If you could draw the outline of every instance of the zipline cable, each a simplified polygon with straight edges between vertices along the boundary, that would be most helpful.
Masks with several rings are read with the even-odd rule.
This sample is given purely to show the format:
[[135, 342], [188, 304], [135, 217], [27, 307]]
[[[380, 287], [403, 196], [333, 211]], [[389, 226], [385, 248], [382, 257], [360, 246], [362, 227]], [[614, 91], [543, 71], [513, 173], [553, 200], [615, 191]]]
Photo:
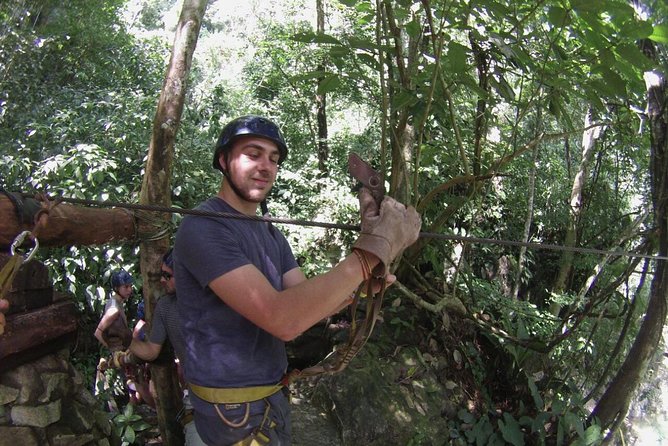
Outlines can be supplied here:
[[[354, 231], [359, 232], [361, 227], [358, 225], [322, 222], [299, 219], [292, 219], [264, 216], [251, 216], [242, 214], [210, 211], [153, 205], [147, 205], [107, 201], [99, 201], [73, 198], [59, 197], [56, 201], [78, 204], [106, 207], [115, 207], [158, 212], [183, 214], [219, 218], [227, 218], [292, 225]], [[656, 260], [668, 260], [668, 256], [642, 254], [624, 250], [614, 251], [593, 248], [579, 247], [570, 247], [558, 245], [485, 238], [428, 232], [420, 232], [419, 237], [472, 243], [491, 244], [524, 247], [532, 249], [542, 249], [560, 251], [567, 251], [588, 254], [618, 256]]]

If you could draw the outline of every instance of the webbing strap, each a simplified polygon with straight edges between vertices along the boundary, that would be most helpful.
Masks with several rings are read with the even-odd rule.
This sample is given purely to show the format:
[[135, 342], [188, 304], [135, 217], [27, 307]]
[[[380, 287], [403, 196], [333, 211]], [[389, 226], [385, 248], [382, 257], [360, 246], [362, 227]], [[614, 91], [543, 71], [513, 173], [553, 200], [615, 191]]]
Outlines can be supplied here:
[[210, 403], [223, 404], [236, 404], [255, 401], [269, 397], [282, 389], [284, 385], [280, 384], [265, 386], [259, 386], [239, 388], [214, 388], [196, 385], [190, 382], [189, 387], [196, 396]]
[[[14, 253], [0, 271], [0, 299], [7, 299], [15, 276], [19, 270], [23, 262], [23, 256]], [[4, 334], [4, 326], [0, 325], [0, 335]]]
[[14, 254], [4, 266], [0, 272], [0, 298], [6, 298], [8, 295], [15, 276], [21, 266], [23, 262], [23, 257], [19, 254]]
[[[348, 341], [337, 349], [335, 353], [334, 359], [325, 358], [320, 364], [301, 370], [294, 370], [287, 375], [284, 379], [288, 384], [293, 382], [297, 379], [311, 377], [323, 374], [331, 374], [339, 372], [345, 369], [366, 343], [372, 332], [381, 309], [385, 288], [385, 281], [381, 278], [381, 288], [374, 296], [373, 289], [373, 284], [372, 279], [362, 283], [355, 294], [351, 308], [351, 327]], [[365, 294], [368, 296], [366, 302], [366, 317], [357, 321], [356, 314], [360, 297]], [[366, 293], [363, 292], [366, 286]]]

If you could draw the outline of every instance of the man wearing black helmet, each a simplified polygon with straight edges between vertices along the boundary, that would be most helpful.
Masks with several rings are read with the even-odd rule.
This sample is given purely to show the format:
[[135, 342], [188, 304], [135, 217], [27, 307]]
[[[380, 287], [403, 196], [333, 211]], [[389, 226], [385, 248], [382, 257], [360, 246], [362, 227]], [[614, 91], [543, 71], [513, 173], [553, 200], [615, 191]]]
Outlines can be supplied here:
[[[349, 297], [362, 281], [372, 279], [372, 271], [383, 276], [392, 259], [417, 239], [421, 223], [417, 212], [388, 197], [378, 206], [367, 189], [360, 190], [362, 232], [351, 253], [330, 271], [307, 280], [299, 268], [285, 237], [268, 223], [242, 219], [187, 216], [181, 223], [175, 243], [175, 269], [177, 281], [177, 297], [187, 355], [185, 375], [191, 389], [197, 428], [204, 441], [211, 445], [250, 444], [286, 445], [290, 443], [290, 410], [280, 382], [288, 367], [285, 344], [324, 318], [338, 311], [350, 303]], [[224, 128], [216, 145], [213, 165], [225, 175], [218, 195], [202, 203], [197, 209], [255, 217], [275, 181], [279, 165], [287, 156], [287, 146], [276, 124], [264, 117], [246, 116], [232, 121]], [[386, 281], [393, 282], [393, 276], [387, 274]]]

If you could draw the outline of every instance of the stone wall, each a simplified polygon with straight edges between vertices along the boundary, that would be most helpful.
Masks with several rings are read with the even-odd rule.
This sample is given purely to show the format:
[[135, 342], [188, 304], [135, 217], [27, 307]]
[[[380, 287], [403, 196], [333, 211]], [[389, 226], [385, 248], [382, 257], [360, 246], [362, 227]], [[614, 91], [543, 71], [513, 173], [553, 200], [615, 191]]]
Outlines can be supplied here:
[[81, 446], [86, 445], [111, 446], [112, 425], [107, 415], [85, 385], [84, 377], [71, 365], [69, 349], [65, 348], [57, 352], [0, 373], [0, 446]]

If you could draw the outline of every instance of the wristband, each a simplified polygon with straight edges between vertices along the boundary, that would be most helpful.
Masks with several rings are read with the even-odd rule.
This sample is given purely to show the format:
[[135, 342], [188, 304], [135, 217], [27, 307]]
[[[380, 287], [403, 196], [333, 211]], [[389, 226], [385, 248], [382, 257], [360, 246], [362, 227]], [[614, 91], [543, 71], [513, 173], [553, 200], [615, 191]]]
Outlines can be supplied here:
[[357, 256], [362, 268], [363, 280], [366, 281], [371, 277], [371, 270], [369, 262], [364, 253], [357, 249], [353, 249], [353, 253]]

